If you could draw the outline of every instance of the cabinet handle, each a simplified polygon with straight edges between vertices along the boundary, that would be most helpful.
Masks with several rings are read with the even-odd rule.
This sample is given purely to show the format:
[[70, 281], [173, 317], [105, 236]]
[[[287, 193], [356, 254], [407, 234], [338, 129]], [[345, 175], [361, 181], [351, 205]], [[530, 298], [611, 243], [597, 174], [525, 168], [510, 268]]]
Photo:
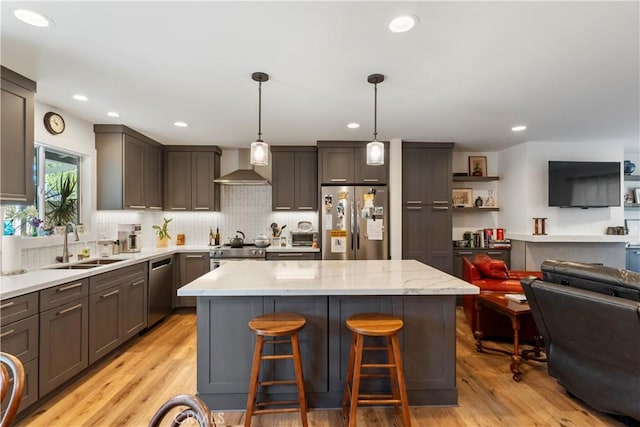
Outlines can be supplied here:
[[134, 209], [145, 209], [146, 207], [147, 206], [134, 205], [130, 205], [127, 207]]
[[130, 283], [130, 287], [135, 287], [144, 283], [144, 279], [142, 280], [140, 280], [131, 284]]
[[311, 210], [314, 208], [311, 206], [301, 206], [297, 208], [300, 210]]
[[186, 210], [186, 208], [180, 207], [172, 207], [169, 209], [174, 210]]
[[61, 315], [75, 310], [81, 308], [83, 304], [81, 303], [76, 305], [60, 311], [55, 314], [57, 315]]
[[198, 259], [202, 259], [203, 257], [203, 255], [187, 255], [186, 258], [191, 259], [197, 258]]
[[0, 309], [3, 309], [13, 306], [15, 302], [13, 301], [9, 301], [11, 302], [8, 302], [4, 304], [0, 305]]
[[292, 208], [290, 207], [276, 206], [275, 209], [278, 210], [289, 210]]
[[79, 282], [74, 284], [58, 288], [57, 291], [58, 292], [62, 292], [76, 288], [82, 286], [82, 282]]
[[407, 206], [407, 210], [422, 210], [422, 207], [420, 206]]
[[450, 208], [447, 206], [434, 206], [433, 205], [432, 210], [447, 210]]
[[194, 210], [210, 210], [210, 207], [194, 207]]
[[421, 201], [407, 201], [406, 204], [420, 204], [423, 202]]
[[160, 210], [163, 208], [159, 206], [149, 206], [149, 209], [154, 210]]
[[345, 178], [331, 178], [330, 181], [333, 182], [345, 182], [348, 180]]
[[101, 298], [106, 298], [110, 296], [115, 295], [119, 293], [119, 290], [116, 289], [116, 290], [110, 292], [101, 296]]
[[435, 200], [431, 203], [436, 204], [448, 204], [449, 202], [450, 201]]
[[379, 179], [365, 179], [367, 178], [363, 179], [363, 182], [379, 182]]
[[300, 257], [304, 255], [303, 253], [278, 253], [278, 257]]
[[500, 251], [487, 251], [487, 254], [490, 255], [498, 255], [502, 256], [504, 254]]
[[3, 338], [8, 336], [14, 333], [15, 332], [12, 328], [11, 330], [9, 330], [1, 334], [0, 333], [0, 338]]
[[471, 251], [456, 251], [456, 255], [458, 256], [463, 255], [471, 255], [474, 253]]
[[634, 251], [633, 254], [638, 255], [640, 254], [640, 251]]

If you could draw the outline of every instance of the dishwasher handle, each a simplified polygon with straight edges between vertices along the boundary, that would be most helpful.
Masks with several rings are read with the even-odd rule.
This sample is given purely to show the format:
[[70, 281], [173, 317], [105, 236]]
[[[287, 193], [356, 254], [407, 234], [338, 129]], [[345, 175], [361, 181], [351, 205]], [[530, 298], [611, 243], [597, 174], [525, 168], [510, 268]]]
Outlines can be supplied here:
[[151, 263], [151, 269], [152, 271], [156, 270], [170, 266], [172, 262], [172, 258], [165, 258], [165, 259], [157, 261]]

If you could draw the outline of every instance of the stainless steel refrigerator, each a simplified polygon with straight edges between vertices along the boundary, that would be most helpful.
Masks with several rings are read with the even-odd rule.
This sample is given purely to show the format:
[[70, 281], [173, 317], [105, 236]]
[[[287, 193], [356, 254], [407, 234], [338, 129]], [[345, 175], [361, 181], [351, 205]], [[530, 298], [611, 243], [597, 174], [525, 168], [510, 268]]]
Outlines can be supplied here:
[[321, 186], [320, 231], [322, 237], [322, 260], [354, 260], [389, 259], [388, 224], [389, 217], [388, 202], [388, 191], [386, 186]]

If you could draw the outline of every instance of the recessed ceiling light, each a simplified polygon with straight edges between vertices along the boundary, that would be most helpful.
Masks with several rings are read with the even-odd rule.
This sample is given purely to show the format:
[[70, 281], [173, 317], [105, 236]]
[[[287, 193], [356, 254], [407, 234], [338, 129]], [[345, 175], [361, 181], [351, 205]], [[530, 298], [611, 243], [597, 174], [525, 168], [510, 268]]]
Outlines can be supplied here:
[[23, 22], [33, 26], [40, 27], [47, 27], [52, 24], [49, 19], [42, 15], [36, 12], [29, 10], [23, 9], [19, 9], [14, 11], [14, 16]]
[[76, 101], [81, 101], [83, 102], [88, 101], [88, 97], [84, 96], [86, 95], [79, 94], [75, 94], [77, 95], [73, 95], [73, 99], [78, 100]]
[[417, 17], [413, 15], [403, 15], [395, 18], [390, 22], [389, 26], [389, 30], [396, 33], [401, 33], [406, 32], [410, 30], [415, 27], [419, 21]]
[[109, 112], [106, 114], [110, 117], [114, 117], [115, 118], [120, 117], [120, 114], [116, 112]]
[[356, 129], [360, 127], [359, 123], [352, 122], [352, 123], [347, 124], [347, 127], [350, 129]]
[[188, 125], [187, 123], [179, 121], [175, 122], [174, 121], [174, 125], [178, 127], [187, 127]]
[[511, 128], [511, 130], [516, 132], [521, 131], [523, 131], [527, 129], [528, 128], [524, 125], [519, 125]]

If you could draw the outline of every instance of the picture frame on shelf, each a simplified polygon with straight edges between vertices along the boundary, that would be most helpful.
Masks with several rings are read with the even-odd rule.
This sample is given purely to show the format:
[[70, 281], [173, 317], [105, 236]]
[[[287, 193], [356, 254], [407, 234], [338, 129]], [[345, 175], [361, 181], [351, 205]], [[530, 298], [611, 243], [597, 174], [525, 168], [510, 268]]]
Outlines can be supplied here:
[[486, 156], [469, 156], [468, 159], [469, 176], [473, 176], [478, 177], [487, 176], [487, 160]]
[[452, 203], [454, 208], [458, 207], [473, 207], [473, 190], [470, 188], [452, 188]]
[[636, 204], [640, 204], [640, 188], [635, 188], [634, 191], [634, 199]]

